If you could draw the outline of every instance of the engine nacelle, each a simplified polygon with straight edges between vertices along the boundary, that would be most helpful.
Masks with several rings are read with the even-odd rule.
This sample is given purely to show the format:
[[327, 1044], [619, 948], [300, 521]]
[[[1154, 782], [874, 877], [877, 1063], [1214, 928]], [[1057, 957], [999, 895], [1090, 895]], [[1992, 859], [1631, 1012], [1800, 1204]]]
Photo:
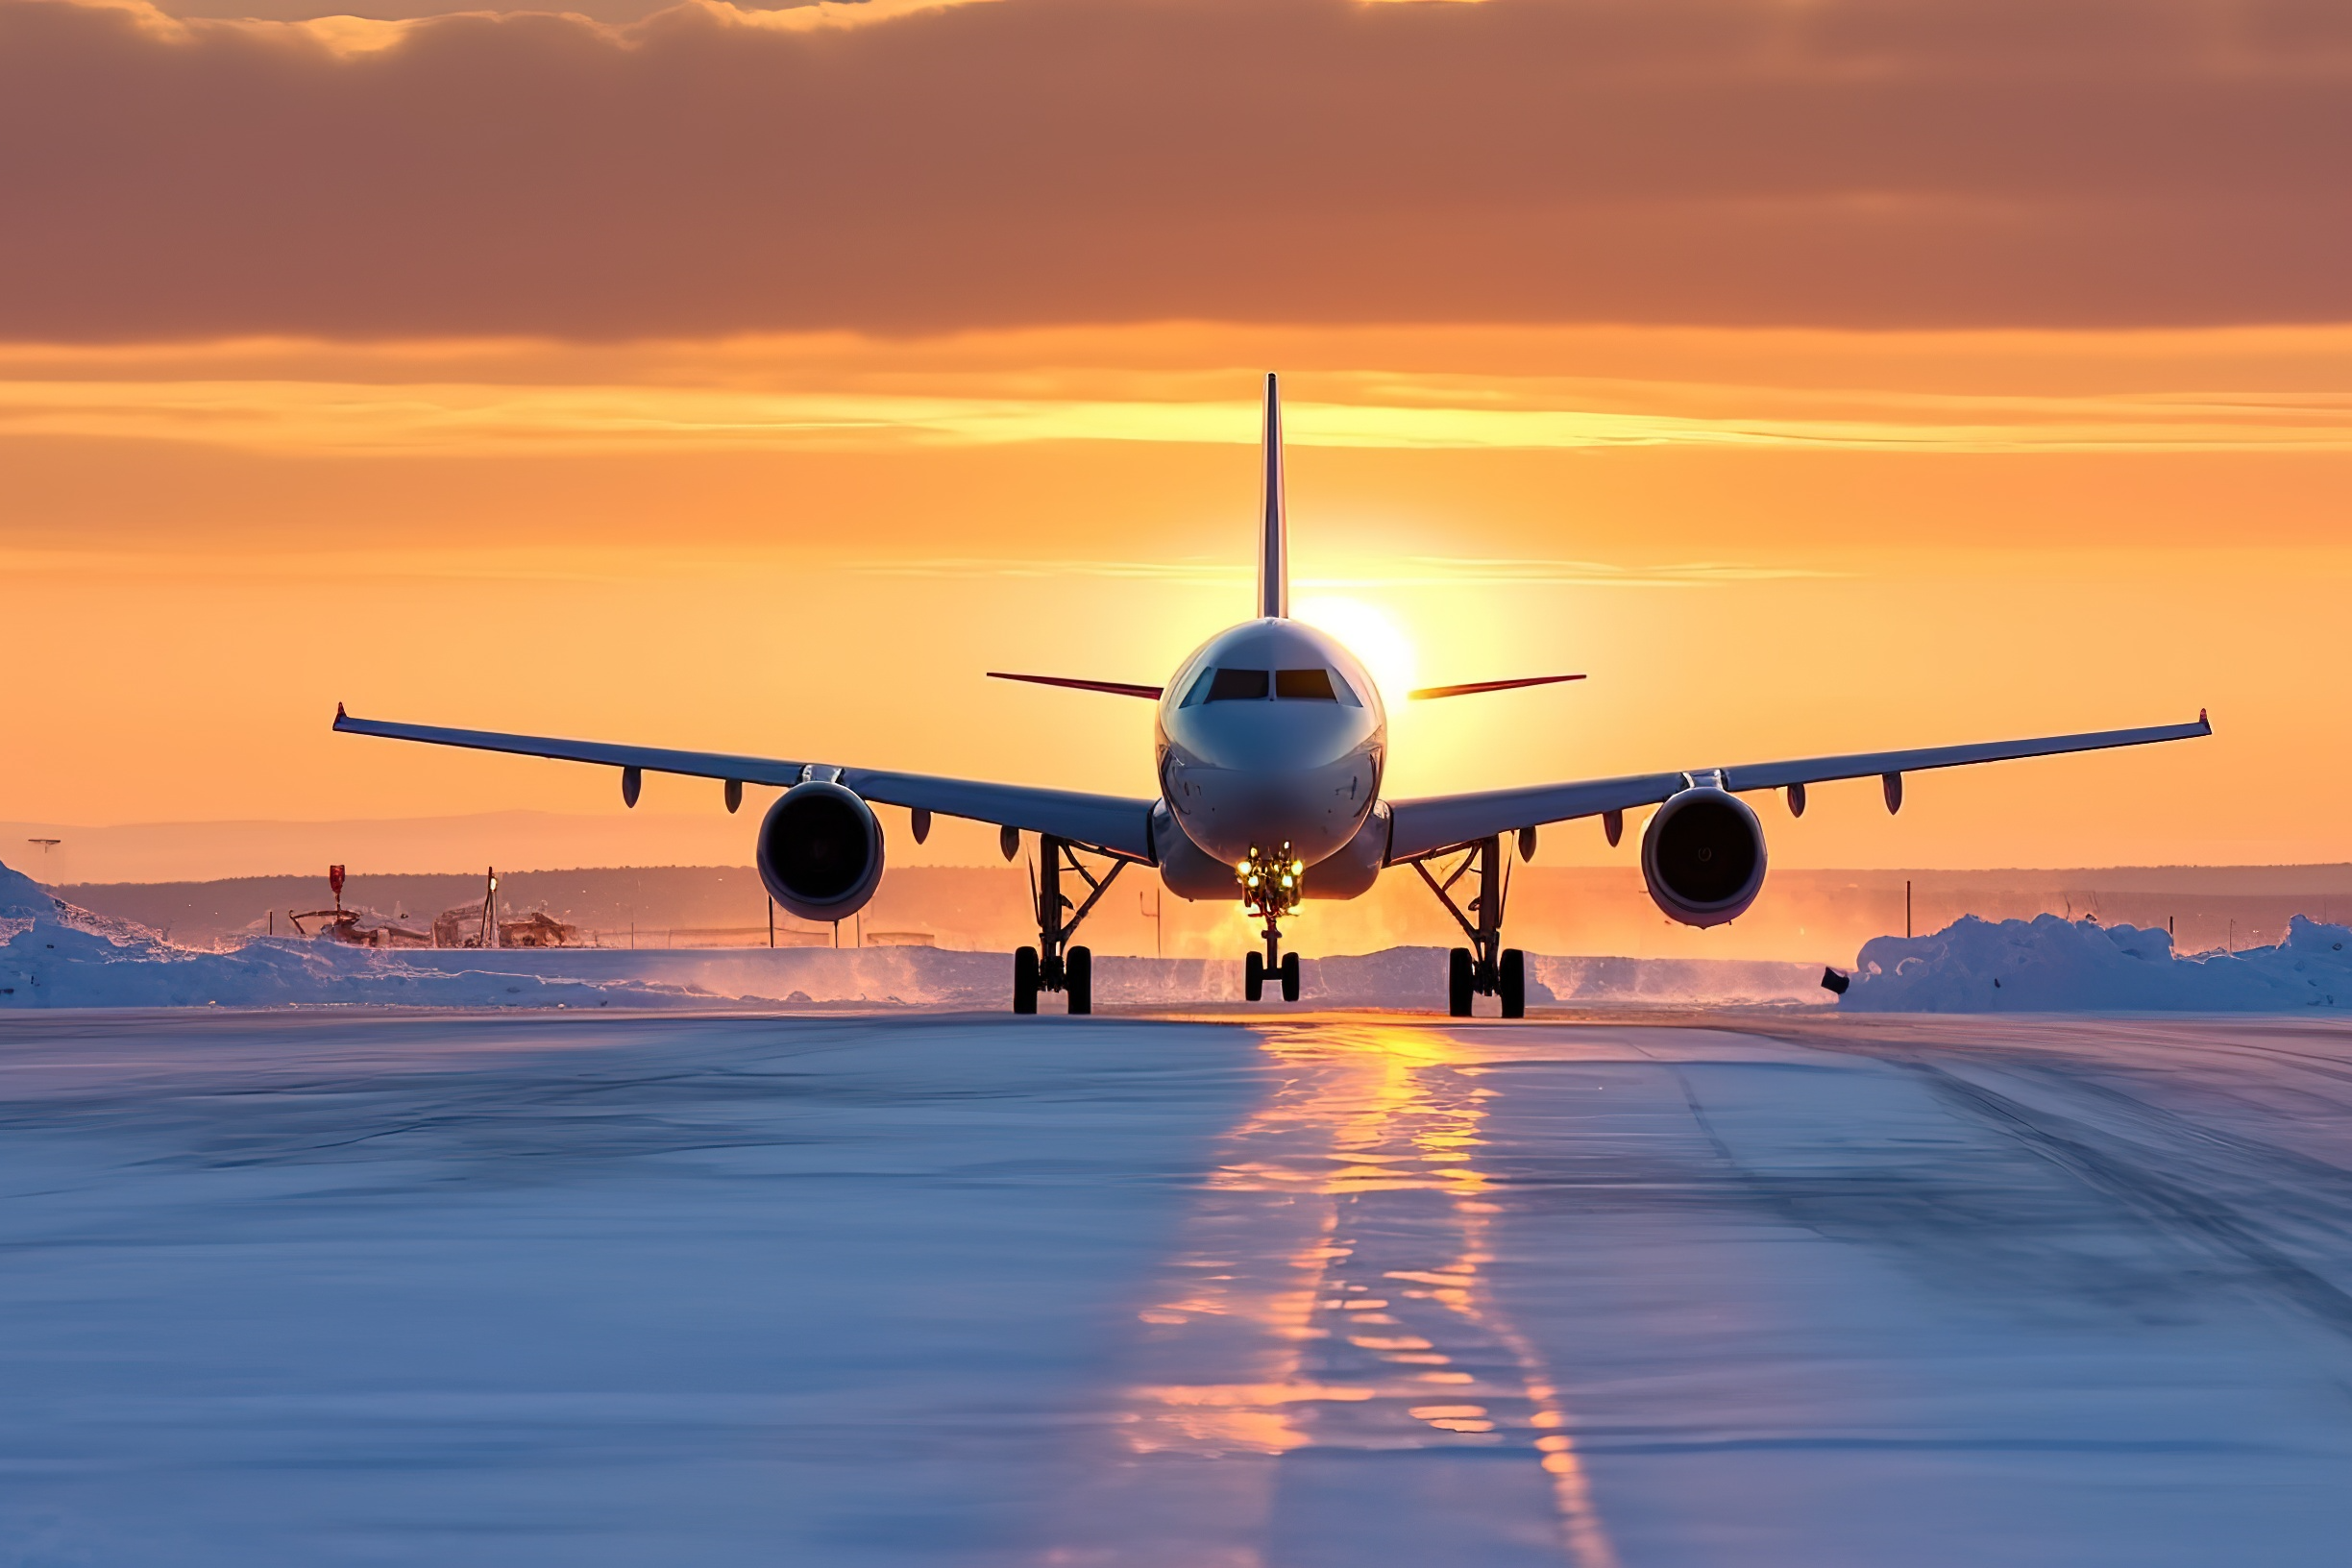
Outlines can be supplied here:
[[861, 796], [838, 783], [813, 780], [795, 785], [773, 802], [761, 822], [754, 860], [765, 887], [779, 905], [802, 919], [827, 922], [853, 916], [871, 899], [885, 869], [884, 840], [878, 819]]
[[1668, 918], [1691, 926], [1707, 927], [1731, 921], [1751, 906], [1763, 886], [1767, 862], [1764, 835], [1755, 813], [1740, 798], [1714, 785], [1701, 785], [1675, 794], [1653, 814], [1642, 840], [1641, 862], [1648, 892]]

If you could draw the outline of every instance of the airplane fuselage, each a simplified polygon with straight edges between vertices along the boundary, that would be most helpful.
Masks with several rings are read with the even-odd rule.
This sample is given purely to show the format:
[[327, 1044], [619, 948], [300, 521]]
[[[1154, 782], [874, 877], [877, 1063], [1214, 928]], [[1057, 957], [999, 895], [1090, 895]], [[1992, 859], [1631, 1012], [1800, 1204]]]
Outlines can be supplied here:
[[1229, 867], [1285, 845], [1311, 870], [1348, 845], [1364, 826], [1379, 798], [1387, 740], [1384, 708], [1370, 673], [1335, 637], [1295, 621], [1268, 618], [1240, 624], [1211, 638], [1186, 660], [1164, 690], [1157, 715], [1157, 773], [1163, 799], [1185, 837], [1209, 856]]

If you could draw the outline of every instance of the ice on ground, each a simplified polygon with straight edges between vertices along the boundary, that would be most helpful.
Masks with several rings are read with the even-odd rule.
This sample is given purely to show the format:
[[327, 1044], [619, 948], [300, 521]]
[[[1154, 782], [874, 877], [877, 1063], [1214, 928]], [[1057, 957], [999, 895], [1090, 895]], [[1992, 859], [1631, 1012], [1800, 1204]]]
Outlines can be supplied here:
[[1846, 1017], [1488, 1027], [1350, 1015], [1257, 1031], [1138, 1019], [181, 1013], [1, 1017], [0, 1561], [128, 1568], [297, 1563], [561, 1568], [821, 1564], [824, 1568], [1335, 1568], [1392, 1563], [1513, 1568], [2337, 1568], [2352, 1531], [2352, 1020]]
[[0, 1562], [102, 1568], [359, 1564], [479, 1568], [1001, 1565], [1044, 1560], [1014, 1553], [1081, 1433], [1099, 1445], [1098, 1388], [1126, 1335], [1128, 1293], [1153, 1262], [1221, 1127], [1245, 1115], [1257, 1083], [1242, 1031], [1132, 1021], [555, 1015], [197, 1014], [0, 1017], [1, 1244], [16, 1262], [0, 1283]]
[[1940, 932], [1915, 939], [1881, 937], [1863, 945], [1856, 973], [1840, 1005], [1849, 1012], [2292, 1012], [2352, 1008], [2352, 929], [2294, 917], [2286, 941], [2274, 946], [2188, 955], [2177, 954], [2168, 932], [2042, 915], [2030, 921], [1965, 917]]

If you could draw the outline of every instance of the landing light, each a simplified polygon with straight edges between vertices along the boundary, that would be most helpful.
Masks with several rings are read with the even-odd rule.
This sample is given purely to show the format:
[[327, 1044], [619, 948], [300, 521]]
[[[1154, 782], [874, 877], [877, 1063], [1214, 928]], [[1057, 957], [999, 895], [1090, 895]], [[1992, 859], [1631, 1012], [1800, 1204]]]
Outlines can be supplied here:
[[1248, 857], [1236, 863], [1237, 877], [1243, 891], [1243, 905], [1253, 914], [1276, 919], [1296, 909], [1303, 894], [1304, 863], [1287, 841], [1270, 855], [1252, 845]]

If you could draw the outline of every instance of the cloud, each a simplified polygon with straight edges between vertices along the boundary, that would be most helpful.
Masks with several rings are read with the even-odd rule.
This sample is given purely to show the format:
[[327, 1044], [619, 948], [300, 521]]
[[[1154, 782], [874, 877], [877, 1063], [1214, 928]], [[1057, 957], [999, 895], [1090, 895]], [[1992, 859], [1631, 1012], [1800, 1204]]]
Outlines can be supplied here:
[[2352, 12], [2318, 0], [1491, 0], [1480, 5], [1358, 5], [1349, 0], [996, 0], [745, 11], [690, 3], [624, 29], [549, 13], [291, 23], [177, 21], [140, 4], [0, 1], [0, 338], [83, 342], [284, 332], [348, 337], [524, 332], [585, 340], [820, 329], [911, 334], [984, 327], [1189, 318], [1265, 322], [1606, 321], [1863, 327], [2183, 325], [2352, 319]]
[[[1726, 586], [1757, 582], [1845, 577], [1854, 574], [1803, 567], [1775, 567], [1719, 560], [1632, 567], [1610, 562], [1529, 558], [1475, 558], [1407, 555], [1384, 570], [1340, 576], [1298, 576], [1294, 585], [1303, 590], [1356, 589], [1447, 586], [1557, 586], [1654, 589]], [[1250, 574], [1227, 561], [1194, 557], [1175, 561], [1032, 559], [974, 556], [931, 556], [850, 562], [847, 569], [863, 576], [952, 579], [1061, 579], [1076, 577], [1170, 582], [1193, 586], [1239, 585], [1251, 580]]]
[[[270, 342], [0, 349], [0, 437], [161, 442], [290, 455], [502, 455], [678, 453], [880, 452], [1075, 442], [1254, 446], [1260, 435], [1255, 376], [1236, 359], [1253, 345], [1202, 332], [1199, 366], [1070, 366], [1066, 332], [966, 333], [948, 340], [780, 338], [587, 347], [485, 341], [354, 345]], [[1286, 433], [1294, 449], [1537, 452], [1621, 449], [1954, 453], [2352, 452], [2352, 399], [2336, 390], [2352, 360], [2352, 334], [2340, 330], [2051, 335], [2005, 334], [1842, 334], [1852, 342], [1718, 331], [1712, 357], [1692, 360], [1691, 333], [1518, 330], [1514, 344], [1569, 364], [1646, 351], [1657, 375], [1539, 377], [1481, 357], [1477, 334], [1435, 351], [1412, 333], [1351, 346], [1364, 355], [1455, 352], [1472, 361], [1465, 371], [1335, 371], [1314, 361], [1352, 345], [1261, 342], [1289, 367]], [[1159, 353], [1164, 331], [1093, 329], [1096, 355]], [[1973, 361], [1996, 352], [2019, 390], [1969, 389]], [[1777, 353], [1780, 383], [1715, 380], [1760, 353]], [[2168, 379], [2132, 385], [2157, 355]]]

